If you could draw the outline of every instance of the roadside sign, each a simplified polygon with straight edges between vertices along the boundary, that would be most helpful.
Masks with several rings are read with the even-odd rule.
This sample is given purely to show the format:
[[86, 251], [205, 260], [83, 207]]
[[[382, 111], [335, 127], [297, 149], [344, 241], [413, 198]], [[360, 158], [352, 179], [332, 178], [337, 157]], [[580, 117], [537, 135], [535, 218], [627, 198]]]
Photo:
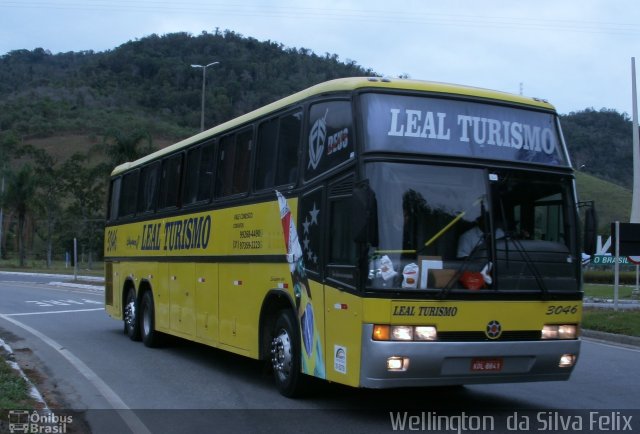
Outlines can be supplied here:
[[[591, 264], [596, 265], [615, 265], [615, 256], [607, 255], [593, 255], [591, 260]], [[617, 263], [625, 265], [630, 263], [628, 257], [624, 256], [620, 256]], [[632, 257], [638, 259], [640, 264], [640, 257]]]
[[636, 265], [640, 265], [640, 256], [628, 256], [628, 260], [632, 263]]
[[611, 225], [611, 231], [614, 247], [616, 243], [615, 227], [616, 223], [619, 225], [619, 254], [622, 256], [631, 256], [640, 254], [640, 224], [634, 223], [620, 223], [614, 222]]

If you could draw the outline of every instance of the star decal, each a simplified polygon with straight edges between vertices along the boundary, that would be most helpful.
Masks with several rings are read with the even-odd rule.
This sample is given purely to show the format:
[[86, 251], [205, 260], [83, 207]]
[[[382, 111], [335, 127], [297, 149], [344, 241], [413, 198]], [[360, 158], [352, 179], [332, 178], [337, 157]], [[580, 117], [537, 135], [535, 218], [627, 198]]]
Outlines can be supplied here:
[[318, 224], [318, 216], [320, 212], [316, 207], [315, 201], [313, 204], [313, 209], [310, 211], [309, 212], [311, 216], [311, 224]]
[[[311, 269], [317, 268], [318, 262], [318, 256], [315, 251], [320, 247], [317, 245], [320, 241], [317, 227], [314, 232], [314, 226], [319, 226], [319, 220], [320, 210], [317, 206], [318, 201], [308, 202], [308, 203], [312, 203], [312, 207], [309, 211], [308, 204], [306, 208], [306, 213], [301, 215], [304, 216], [304, 220], [300, 222], [303, 232], [303, 238], [301, 241], [305, 259], [308, 266], [312, 266]], [[311, 265], [315, 263], [315, 267]]]

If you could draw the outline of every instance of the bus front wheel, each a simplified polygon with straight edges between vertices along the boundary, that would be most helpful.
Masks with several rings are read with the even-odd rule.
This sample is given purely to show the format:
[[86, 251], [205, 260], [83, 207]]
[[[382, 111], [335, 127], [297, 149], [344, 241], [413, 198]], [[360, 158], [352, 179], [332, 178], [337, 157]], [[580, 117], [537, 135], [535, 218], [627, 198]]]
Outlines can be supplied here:
[[135, 290], [133, 288], [129, 288], [126, 298], [124, 309], [124, 332], [132, 341], [139, 341], [141, 337], [140, 328], [140, 323], [137, 314], [137, 306]]
[[304, 387], [304, 379], [301, 370], [301, 354], [300, 337], [297, 330], [295, 318], [290, 310], [284, 310], [279, 313], [275, 323], [273, 338], [271, 342], [271, 359], [276, 385], [281, 394], [287, 397], [296, 397], [301, 395]]

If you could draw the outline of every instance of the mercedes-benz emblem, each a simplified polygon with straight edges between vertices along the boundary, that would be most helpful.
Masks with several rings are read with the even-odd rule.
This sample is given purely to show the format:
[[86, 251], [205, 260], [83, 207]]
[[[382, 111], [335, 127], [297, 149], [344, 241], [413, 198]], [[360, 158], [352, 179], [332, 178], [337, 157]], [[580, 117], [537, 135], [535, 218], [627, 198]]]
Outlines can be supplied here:
[[492, 320], [487, 324], [486, 331], [486, 336], [490, 339], [494, 340], [500, 337], [502, 330], [501, 324], [497, 321], [496, 320]]

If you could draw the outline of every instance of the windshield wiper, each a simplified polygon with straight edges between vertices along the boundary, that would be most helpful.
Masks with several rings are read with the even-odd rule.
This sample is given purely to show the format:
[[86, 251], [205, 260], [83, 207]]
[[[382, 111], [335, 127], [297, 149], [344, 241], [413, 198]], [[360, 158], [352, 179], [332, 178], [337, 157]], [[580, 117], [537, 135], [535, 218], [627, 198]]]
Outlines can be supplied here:
[[548, 292], [546, 285], [537, 267], [528, 254], [521, 242], [516, 238], [512, 236], [512, 232], [506, 230], [507, 227], [506, 222], [507, 222], [502, 195], [498, 193], [499, 202], [502, 224], [505, 229], [505, 242], [506, 268], [509, 268], [509, 243], [512, 241], [516, 249], [521, 255], [527, 267], [533, 276], [544, 298]]
[[519, 239], [513, 238], [510, 234], [505, 237], [506, 246], [508, 246], [509, 242], [512, 241], [516, 249], [521, 255], [527, 267], [533, 276], [542, 294], [544, 299], [548, 293], [548, 289], [545, 282], [536, 265], [529, 255], [527, 251], [522, 244]]

